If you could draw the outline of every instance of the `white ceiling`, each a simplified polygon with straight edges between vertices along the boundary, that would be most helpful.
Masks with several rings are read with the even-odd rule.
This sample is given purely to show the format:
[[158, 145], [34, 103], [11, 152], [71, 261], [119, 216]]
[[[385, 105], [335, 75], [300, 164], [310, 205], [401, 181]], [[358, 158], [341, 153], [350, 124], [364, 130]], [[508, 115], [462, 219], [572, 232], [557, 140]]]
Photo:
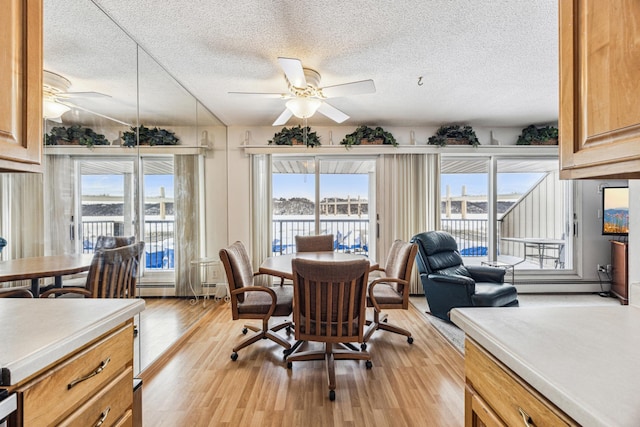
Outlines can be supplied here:
[[[284, 100], [230, 95], [228, 91], [267, 92], [286, 92], [286, 84], [277, 60], [279, 56], [300, 58], [304, 66], [318, 70], [322, 77], [320, 87], [367, 79], [374, 79], [377, 93], [328, 100], [330, 104], [352, 117], [342, 125], [431, 126], [447, 123], [466, 123], [479, 126], [520, 126], [556, 122], [558, 113], [558, 31], [557, 2], [553, 0], [437, 0], [403, 1], [366, 0], [353, 1], [265, 0], [230, 1], [188, 0], [155, 1], [151, 0], [94, 0], [97, 4], [190, 92], [227, 125], [269, 126], [284, 109]], [[117, 91], [117, 76], [70, 74], [70, 64], [82, 68], [82, 61], [67, 59], [72, 49], [82, 49], [85, 55], [108, 48], [112, 40], [100, 40], [100, 30], [96, 25], [90, 30], [96, 46], [92, 49], [74, 44], [73, 37], [59, 33], [49, 21], [45, 28], [45, 67], [65, 74], [75, 84], [72, 90]], [[61, 0], [45, 0], [45, 19], [86, 12]], [[309, 125], [326, 126], [334, 123], [317, 113], [310, 121]], [[111, 68], [116, 75], [118, 65]], [[78, 33], [84, 29], [71, 28]]]

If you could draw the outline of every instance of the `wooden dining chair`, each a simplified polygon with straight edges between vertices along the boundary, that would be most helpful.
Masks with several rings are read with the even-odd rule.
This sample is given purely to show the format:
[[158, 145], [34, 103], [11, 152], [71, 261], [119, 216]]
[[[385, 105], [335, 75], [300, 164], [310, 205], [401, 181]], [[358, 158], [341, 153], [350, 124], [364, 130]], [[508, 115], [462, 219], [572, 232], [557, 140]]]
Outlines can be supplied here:
[[87, 277], [85, 287], [66, 287], [49, 289], [41, 294], [39, 298], [47, 298], [51, 296], [59, 296], [65, 294], [78, 294], [88, 298], [134, 298], [136, 294], [137, 275], [141, 257], [144, 250], [144, 242], [141, 241], [133, 244], [111, 249], [102, 249], [95, 252]]
[[285, 321], [273, 327], [269, 328], [269, 321], [272, 316], [290, 316], [292, 312], [293, 291], [291, 286], [278, 286], [272, 287], [258, 286], [254, 285], [254, 278], [262, 273], [253, 272], [250, 258], [244, 244], [238, 240], [230, 246], [219, 251], [219, 255], [225, 270], [229, 287], [232, 316], [233, 320], [244, 319], [258, 319], [262, 321], [262, 328], [245, 324], [242, 333], [246, 334], [249, 329], [256, 333], [232, 348], [231, 360], [235, 361], [238, 357], [238, 351], [262, 339], [269, 339], [284, 347], [285, 351], [291, 348], [291, 344], [275, 333], [285, 327], [290, 334], [292, 324], [290, 320]]
[[[296, 235], [295, 238], [296, 252], [315, 252], [334, 251], [334, 237], [332, 233], [327, 235]], [[281, 278], [281, 285], [284, 284], [284, 278]]]
[[33, 298], [33, 295], [30, 290], [26, 288], [19, 287], [17, 288], [4, 288], [0, 289], [0, 298]]
[[295, 236], [296, 252], [310, 252], [329, 251], [333, 251], [334, 247], [334, 237], [332, 233], [327, 235], [315, 235], [305, 236], [299, 235]]
[[395, 240], [391, 247], [384, 267], [375, 269], [382, 272], [382, 277], [378, 277], [369, 284], [367, 306], [374, 308], [374, 321], [369, 321], [361, 347], [366, 350], [367, 342], [376, 330], [384, 330], [406, 336], [409, 344], [413, 344], [413, 338], [411, 332], [403, 328], [388, 323], [386, 314], [381, 314], [383, 309], [400, 309], [407, 310], [409, 304], [410, 282], [413, 267], [418, 249], [417, 245], [400, 240]]
[[288, 369], [292, 367], [293, 362], [313, 360], [325, 360], [330, 400], [335, 400], [336, 382], [334, 360], [365, 360], [367, 370], [372, 367], [371, 357], [368, 352], [351, 349], [343, 344], [363, 341], [366, 316], [366, 296], [368, 273], [370, 265], [367, 259], [338, 262], [329, 262], [294, 258], [292, 262], [293, 275], [294, 307], [293, 314], [295, 338], [299, 341], [324, 343], [324, 350], [303, 350], [300, 346], [286, 356]]
[[124, 246], [130, 245], [135, 243], [135, 236], [112, 236], [98, 235], [94, 247], [94, 251], [105, 249], [111, 249]]
[[[135, 243], [135, 236], [114, 236], [98, 235], [92, 249], [95, 252], [104, 249], [111, 249], [129, 245]], [[74, 277], [65, 279], [62, 284], [63, 287], [79, 287], [77, 288], [85, 287], [87, 282], [87, 273], [81, 273], [83, 274], [72, 276]]]

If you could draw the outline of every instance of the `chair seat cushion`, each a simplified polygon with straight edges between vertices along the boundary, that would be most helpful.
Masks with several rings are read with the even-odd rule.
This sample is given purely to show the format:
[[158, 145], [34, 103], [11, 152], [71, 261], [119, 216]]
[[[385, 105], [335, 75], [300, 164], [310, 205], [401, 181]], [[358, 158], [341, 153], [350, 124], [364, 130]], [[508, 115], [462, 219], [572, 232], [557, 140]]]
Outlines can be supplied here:
[[485, 307], [494, 307], [517, 306], [517, 291], [515, 287], [510, 284], [501, 283], [477, 282], [475, 285], [475, 293], [471, 296], [474, 306]]
[[[265, 292], [247, 292], [243, 302], [238, 302], [238, 314], [266, 314], [271, 306], [271, 296]], [[292, 313], [293, 290], [292, 286], [285, 285], [283, 286], [270, 287], [276, 294], [277, 298], [276, 308], [272, 316], [287, 316]]]
[[[394, 286], [386, 283], [378, 283], [374, 288], [374, 296], [377, 303], [381, 305], [394, 304], [403, 304], [403, 297], [402, 293], [397, 292]], [[372, 305], [369, 298], [367, 298], [367, 303], [370, 308]]]

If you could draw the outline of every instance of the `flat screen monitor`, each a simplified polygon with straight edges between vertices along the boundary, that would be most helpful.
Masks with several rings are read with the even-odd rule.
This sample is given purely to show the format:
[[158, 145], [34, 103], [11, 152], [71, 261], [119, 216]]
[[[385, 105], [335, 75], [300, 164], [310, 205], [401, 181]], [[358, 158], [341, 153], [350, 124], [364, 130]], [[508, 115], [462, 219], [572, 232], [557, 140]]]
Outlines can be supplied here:
[[627, 236], [629, 229], [629, 191], [628, 187], [604, 187], [602, 195], [603, 214], [602, 231], [602, 235], [620, 235]]

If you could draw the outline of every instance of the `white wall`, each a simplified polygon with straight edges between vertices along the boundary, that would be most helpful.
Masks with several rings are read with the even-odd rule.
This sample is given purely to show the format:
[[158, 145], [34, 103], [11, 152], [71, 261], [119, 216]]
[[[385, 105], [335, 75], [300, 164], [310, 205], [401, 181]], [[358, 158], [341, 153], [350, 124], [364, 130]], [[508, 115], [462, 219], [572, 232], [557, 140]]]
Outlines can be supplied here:
[[[611, 246], [609, 242], [612, 236], [603, 236], [601, 232], [602, 222], [602, 199], [601, 186], [623, 186], [627, 185], [627, 180], [608, 180], [604, 181], [590, 180], [579, 181], [582, 187], [582, 219], [581, 223], [582, 245], [582, 276], [584, 280], [598, 281], [597, 264], [606, 265], [611, 263]], [[606, 280], [606, 274], [601, 274], [602, 278]], [[609, 284], [607, 284], [604, 290], [609, 290]], [[594, 291], [600, 291], [599, 287], [592, 290]]]

